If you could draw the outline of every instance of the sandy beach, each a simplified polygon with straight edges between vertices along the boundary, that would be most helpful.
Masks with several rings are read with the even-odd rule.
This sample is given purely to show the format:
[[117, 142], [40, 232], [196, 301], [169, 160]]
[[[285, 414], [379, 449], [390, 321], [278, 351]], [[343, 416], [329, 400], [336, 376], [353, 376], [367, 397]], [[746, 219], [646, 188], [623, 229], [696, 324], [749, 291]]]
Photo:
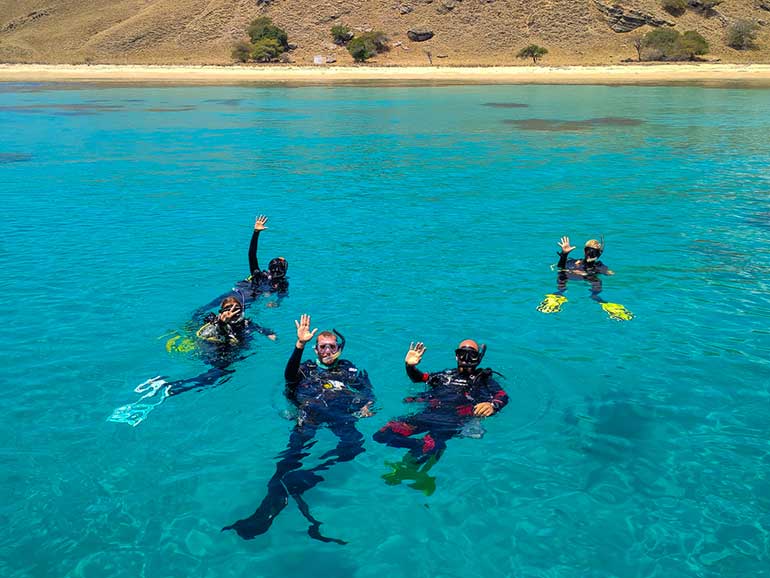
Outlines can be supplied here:
[[553, 84], [660, 84], [701, 82], [706, 83], [744, 82], [770, 86], [770, 64], [749, 65], [731, 64], [688, 63], [684, 64], [636, 64], [601, 66], [581, 66], [449, 67], [299, 66], [178, 66], [152, 65], [42, 65], [0, 64], [0, 82], [21, 81], [54, 81], [180, 83], [226, 84], [245, 83], [304, 83], [311, 84], [375, 82], [513, 84], [522, 83]]

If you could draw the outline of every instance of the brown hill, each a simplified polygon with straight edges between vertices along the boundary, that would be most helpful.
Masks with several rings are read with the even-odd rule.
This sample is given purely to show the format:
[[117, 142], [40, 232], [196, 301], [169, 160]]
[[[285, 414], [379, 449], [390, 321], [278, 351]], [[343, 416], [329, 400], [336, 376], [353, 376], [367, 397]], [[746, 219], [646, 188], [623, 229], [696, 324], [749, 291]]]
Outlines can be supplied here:
[[[292, 62], [309, 64], [315, 54], [334, 56], [341, 65], [353, 62], [345, 50], [332, 44], [329, 29], [339, 22], [356, 30], [383, 29], [395, 45], [391, 51], [376, 58], [377, 65], [428, 64], [426, 51], [432, 52], [434, 64], [469, 65], [516, 64], [515, 54], [521, 47], [534, 42], [549, 48], [546, 64], [610, 64], [635, 56], [633, 37], [652, 28], [647, 24], [628, 32], [615, 31], [644, 19], [668, 21], [681, 31], [693, 29], [705, 36], [712, 47], [709, 56], [727, 62], [770, 62], [770, 0], [726, 0], [710, 15], [691, 10], [676, 18], [662, 10], [659, 0], [403, 0], [265, 0], [0, 0], [0, 62], [83, 63], [229, 63], [232, 44], [243, 36], [246, 25], [253, 18], [265, 14], [289, 32], [290, 41], [298, 46], [291, 53]], [[757, 50], [737, 51], [725, 46], [724, 37], [727, 26], [736, 19], [750, 19], [761, 24]], [[411, 27], [426, 27], [436, 33], [431, 40], [419, 43], [408, 40], [406, 33]]]

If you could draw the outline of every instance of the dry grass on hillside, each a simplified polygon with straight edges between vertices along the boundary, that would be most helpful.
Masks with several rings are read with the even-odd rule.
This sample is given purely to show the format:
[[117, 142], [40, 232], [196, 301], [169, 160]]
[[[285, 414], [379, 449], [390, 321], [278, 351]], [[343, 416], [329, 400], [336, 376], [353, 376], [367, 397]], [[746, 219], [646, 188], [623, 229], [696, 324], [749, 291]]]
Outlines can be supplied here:
[[[331, 43], [329, 29], [339, 22], [357, 30], [384, 30], [398, 46], [375, 60], [380, 65], [428, 64], [427, 51], [433, 55], [433, 64], [460, 65], [489, 65], [516, 64], [515, 52], [533, 41], [550, 49], [545, 64], [597, 64], [616, 63], [635, 56], [631, 38], [650, 29], [646, 26], [629, 33], [614, 33], [593, 0], [453, 0], [273, 0], [265, 6], [251, 0], [0, 0], [0, 61], [55, 63], [202, 63], [223, 64], [231, 62], [230, 53], [233, 42], [242, 37], [247, 23], [256, 16], [267, 15], [289, 32], [290, 40], [298, 46], [290, 55], [294, 62], [308, 64], [314, 54], [334, 56], [341, 65], [353, 62], [345, 50]], [[659, 0], [599, 0], [675, 22], [678, 30], [697, 29], [711, 44], [710, 57], [726, 62], [770, 62], [770, 10], [760, 8], [760, 3], [770, 8], [770, 0], [725, 0], [711, 18], [691, 11], [676, 19], [661, 9]], [[740, 52], [724, 46], [725, 29], [730, 22], [744, 17], [760, 22], [759, 49]], [[424, 43], [409, 42], [405, 31], [414, 26], [426, 26], [435, 32], [434, 38]]]

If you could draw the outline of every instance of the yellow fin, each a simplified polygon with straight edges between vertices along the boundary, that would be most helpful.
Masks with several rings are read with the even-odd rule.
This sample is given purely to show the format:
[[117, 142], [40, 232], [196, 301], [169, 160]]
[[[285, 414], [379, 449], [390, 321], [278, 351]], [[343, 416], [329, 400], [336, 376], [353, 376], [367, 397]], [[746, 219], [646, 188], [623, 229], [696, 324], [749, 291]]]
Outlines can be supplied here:
[[546, 294], [544, 299], [536, 309], [539, 311], [546, 314], [559, 312], [563, 303], [567, 302], [567, 298], [562, 295], [552, 294]]
[[610, 303], [606, 302], [601, 304], [602, 309], [608, 314], [611, 319], [622, 321], [627, 321], [634, 318], [634, 314], [622, 305], [617, 303]]

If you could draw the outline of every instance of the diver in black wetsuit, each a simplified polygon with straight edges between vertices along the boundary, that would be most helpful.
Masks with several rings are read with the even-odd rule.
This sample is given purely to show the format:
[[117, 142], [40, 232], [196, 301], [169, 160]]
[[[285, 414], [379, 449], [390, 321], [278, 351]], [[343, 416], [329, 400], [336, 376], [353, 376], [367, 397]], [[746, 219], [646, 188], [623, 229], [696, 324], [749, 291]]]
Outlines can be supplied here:
[[244, 351], [248, 348], [255, 333], [263, 335], [274, 341], [277, 337], [273, 331], [257, 324], [243, 315], [244, 311], [244, 303], [231, 295], [222, 300], [218, 314], [210, 313], [201, 319], [200, 317], [193, 320], [196, 324], [202, 321], [203, 325], [196, 332], [198, 352], [203, 360], [211, 369], [195, 377], [169, 382], [168, 395], [175, 395], [191, 389], [197, 389], [213, 385], [234, 372], [230, 367], [234, 362], [245, 358]]
[[[430, 389], [414, 397], [409, 397], [404, 401], [425, 403], [426, 407], [421, 412], [390, 421], [374, 435], [374, 440], [395, 447], [408, 448], [409, 451], [400, 464], [390, 464], [395, 470], [383, 476], [387, 483], [395, 485], [406, 479], [415, 481], [410, 486], [421, 490], [429, 496], [435, 489], [435, 479], [426, 475], [445, 450], [447, 441], [461, 433], [468, 422], [474, 418], [484, 418], [495, 414], [508, 403], [508, 396], [494, 378], [492, 370], [478, 368], [487, 349], [472, 340], [463, 340], [455, 351], [458, 368], [432, 373], [420, 372], [417, 367], [426, 349], [423, 343], [411, 344], [405, 360], [407, 374], [413, 383], [426, 383]], [[424, 433], [422, 438], [411, 437]]]
[[235, 370], [230, 368], [234, 362], [246, 358], [244, 353], [255, 333], [259, 333], [274, 341], [277, 337], [273, 331], [258, 325], [243, 316], [244, 307], [242, 302], [230, 295], [222, 300], [218, 314], [210, 313], [204, 317], [199, 315], [192, 321], [197, 325], [204, 323], [196, 332], [196, 340], [185, 338], [179, 344], [180, 334], [167, 342], [167, 349], [187, 352], [195, 349], [210, 369], [194, 377], [167, 382], [161, 375], [150, 379], [136, 387], [134, 391], [143, 394], [136, 402], [117, 408], [107, 420], [136, 426], [144, 420], [150, 412], [168, 397], [194, 389], [199, 389], [224, 383]]
[[[298, 410], [297, 422], [290, 435], [287, 448], [280, 454], [281, 459], [277, 464], [275, 473], [268, 483], [267, 494], [254, 514], [222, 529], [234, 529], [243, 539], [251, 539], [267, 531], [275, 518], [288, 503], [289, 495], [296, 501], [302, 513], [311, 524], [308, 530], [310, 536], [321, 541], [345, 544], [340, 540], [322, 536], [319, 530], [320, 522], [312, 517], [302, 494], [324, 479], [316, 472], [323, 471], [340, 462], [350, 461], [364, 451], [362, 434], [356, 428], [357, 419], [372, 416], [371, 408], [375, 399], [369, 379], [365, 371], [359, 369], [350, 361], [339, 358], [345, 345], [341, 335], [327, 331], [318, 334], [315, 349], [317, 360], [301, 362], [304, 346], [315, 336], [317, 329], [310, 331], [310, 316], [302, 315], [300, 321], [295, 321], [298, 340], [285, 369], [286, 395]], [[320, 456], [323, 462], [309, 469], [302, 469], [302, 461], [307, 455], [317, 431], [325, 426], [340, 439], [337, 446]]]
[[576, 248], [570, 244], [569, 237], [563, 236], [558, 243], [561, 250], [558, 254], [557, 292], [547, 294], [537, 309], [544, 313], [556, 313], [561, 311], [561, 306], [568, 300], [564, 295], [567, 289], [568, 281], [578, 279], [588, 282], [590, 286], [591, 299], [599, 303], [612, 319], [619, 320], [629, 320], [633, 318], [633, 314], [623, 306], [619, 304], [606, 302], [600, 295], [603, 288], [603, 284], [600, 275], [614, 276], [614, 271], [610, 270], [599, 258], [602, 254], [604, 249], [604, 242], [592, 238], [585, 243], [583, 259], [574, 259], [568, 258], [569, 253]]
[[249, 247], [248, 254], [250, 276], [242, 281], [238, 281], [232, 291], [218, 297], [195, 311], [192, 317], [199, 316], [214, 307], [225, 297], [234, 293], [238, 294], [245, 307], [248, 306], [261, 296], [268, 296], [275, 295], [277, 299], [268, 302], [267, 307], [276, 307], [280, 305], [280, 301], [288, 295], [289, 282], [287, 277], [288, 263], [284, 257], [276, 257], [270, 261], [266, 270], [260, 269], [257, 256], [259, 237], [261, 232], [267, 229], [266, 224], [268, 218], [260, 214], [256, 219], [252, 236]]

